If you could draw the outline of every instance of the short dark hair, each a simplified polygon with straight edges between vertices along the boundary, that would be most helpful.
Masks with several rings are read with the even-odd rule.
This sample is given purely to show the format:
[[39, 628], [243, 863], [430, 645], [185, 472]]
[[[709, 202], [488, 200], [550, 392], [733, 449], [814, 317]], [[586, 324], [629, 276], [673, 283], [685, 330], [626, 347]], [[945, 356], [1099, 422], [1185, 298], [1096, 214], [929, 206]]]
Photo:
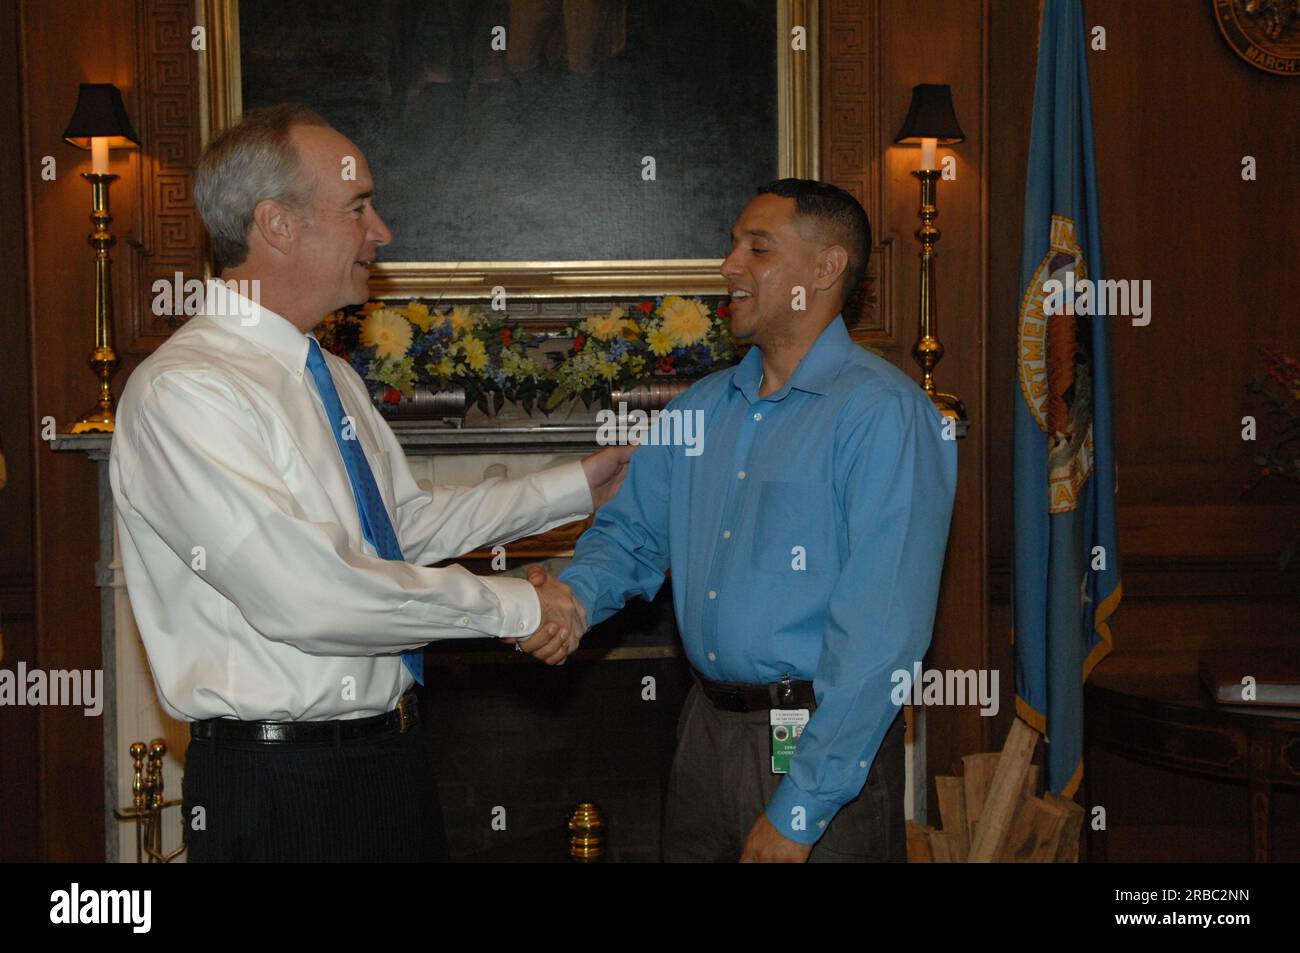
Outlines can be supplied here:
[[842, 289], [842, 305], [846, 306], [860, 289], [864, 281], [872, 244], [872, 234], [867, 214], [856, 198], [846, 191], [831, 184], [809, 179], [786, 178], [772, 181], [756, 190], [758, 195], [769, 194], [793, 199], [795, 203], [795, 217], [814, 219], [821, 234], [832, 243], [842, 245], [849, 254]]

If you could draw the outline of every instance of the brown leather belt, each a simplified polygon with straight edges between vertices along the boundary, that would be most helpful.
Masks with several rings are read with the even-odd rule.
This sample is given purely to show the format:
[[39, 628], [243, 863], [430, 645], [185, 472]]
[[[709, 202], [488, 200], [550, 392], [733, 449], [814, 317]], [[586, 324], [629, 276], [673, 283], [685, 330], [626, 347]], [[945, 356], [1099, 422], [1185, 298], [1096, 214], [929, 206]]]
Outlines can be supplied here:
[[694, 672], [704, 694], [716, 708], [728, 711], [745, 712], [768, 710], [776, 708], [816, 708], [813, 682], [791, 680], [764, 685], [714, 682]]
[[397, 708], [388, 713], [357, 719], [345, 719], [322, 721], [243, 721], [221, 718], [190, 722], [191, 739], [275, 745], [298, 744], [333, 744], [347, 740], [354, 740], [384, 733], [395, 728], [404, 733], [419, 723], [417, 696], [409, 691], [399, 701]]

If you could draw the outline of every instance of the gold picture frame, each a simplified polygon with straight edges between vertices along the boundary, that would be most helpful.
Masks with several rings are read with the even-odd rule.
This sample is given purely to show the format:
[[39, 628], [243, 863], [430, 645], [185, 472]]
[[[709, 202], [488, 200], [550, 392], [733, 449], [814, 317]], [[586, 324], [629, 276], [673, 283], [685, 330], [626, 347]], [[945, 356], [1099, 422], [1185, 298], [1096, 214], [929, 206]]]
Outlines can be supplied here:
[[[726, 281], [717, 273], [722, 259], [653, 259], [649, 260], [376, 262], [371, 279], [371, 297], [386, 299], [412, 298], [479, 299], [491, 296], [496, 288], [504, 288], [509, 295], [530, 298], [607, 298], [668, 293], [726, 294]], [[778, 175], [819, 178], [818, 26], [819, 0], [773, 0], [777, 6]], [[238, 0], [197, 0], [199, 21], [206, 39], [205, 68], [202, 72], [200, 115], [205, 143], [242, 113]], [[793, 30], [804, 26], [804, 49], [792, 49]]]

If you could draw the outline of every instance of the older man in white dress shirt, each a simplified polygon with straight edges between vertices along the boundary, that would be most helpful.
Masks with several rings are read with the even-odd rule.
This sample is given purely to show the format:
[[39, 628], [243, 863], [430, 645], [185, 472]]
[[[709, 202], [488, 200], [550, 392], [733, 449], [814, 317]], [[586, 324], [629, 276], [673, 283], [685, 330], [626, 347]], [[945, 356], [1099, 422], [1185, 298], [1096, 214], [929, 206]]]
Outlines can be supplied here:
[[446, 856], [431, 756], [417, 710], [423, 646], [433, 639], [487, 637], [521, 639], [522, 650], [557, 665], [573, 650], [586, 625], [564, 586], [424, 566], [479, 547], [508, 542], [583, 517], [618, 489], [629, 451], [619, 447], [522, 479], [422, 491], [411, 474], [401, 447], [348, 363], [321, 350], [310, 333], [330, 311], [367, 300], [369, 266], [392, 235], [373, 205], [374, 185], [359, 148], [304, 107], [284, 105], [251, 113], [205, 149], [196, 177], [196, 202], [210, 232], [221, 279], [238, 282], [255, 300], [209, 286], [208, 304], [133, 372], [121, 399], [109, 467], [127, 585], [162, 705], [171, 716], [193, 723], [183, 783], [186, 839], [191, 860], [427, 860]]

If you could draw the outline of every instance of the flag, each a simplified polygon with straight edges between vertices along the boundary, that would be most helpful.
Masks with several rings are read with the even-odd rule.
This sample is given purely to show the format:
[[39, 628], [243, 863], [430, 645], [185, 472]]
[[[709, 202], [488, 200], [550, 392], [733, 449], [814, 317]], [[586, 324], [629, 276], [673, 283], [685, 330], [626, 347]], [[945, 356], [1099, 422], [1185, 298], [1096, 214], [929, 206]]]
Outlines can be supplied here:
[[1108, 331], [1107, 296], [1094, 290], [1103, 275], [1087, 61], [1088, 47], [1081, 0], [1043, 0], [1026, 190], [1017, 341], [1013, 484], [1014, 508], [1013, 609], [1018, 714], [1046, 736], [1048, 789], [1072, 798], [1083, 776], [1083, 681], [1113, 645], [1107, 621], [1121, 599], [1120, 560], [1116, 523], [1116, 473], [1112, 441]]

